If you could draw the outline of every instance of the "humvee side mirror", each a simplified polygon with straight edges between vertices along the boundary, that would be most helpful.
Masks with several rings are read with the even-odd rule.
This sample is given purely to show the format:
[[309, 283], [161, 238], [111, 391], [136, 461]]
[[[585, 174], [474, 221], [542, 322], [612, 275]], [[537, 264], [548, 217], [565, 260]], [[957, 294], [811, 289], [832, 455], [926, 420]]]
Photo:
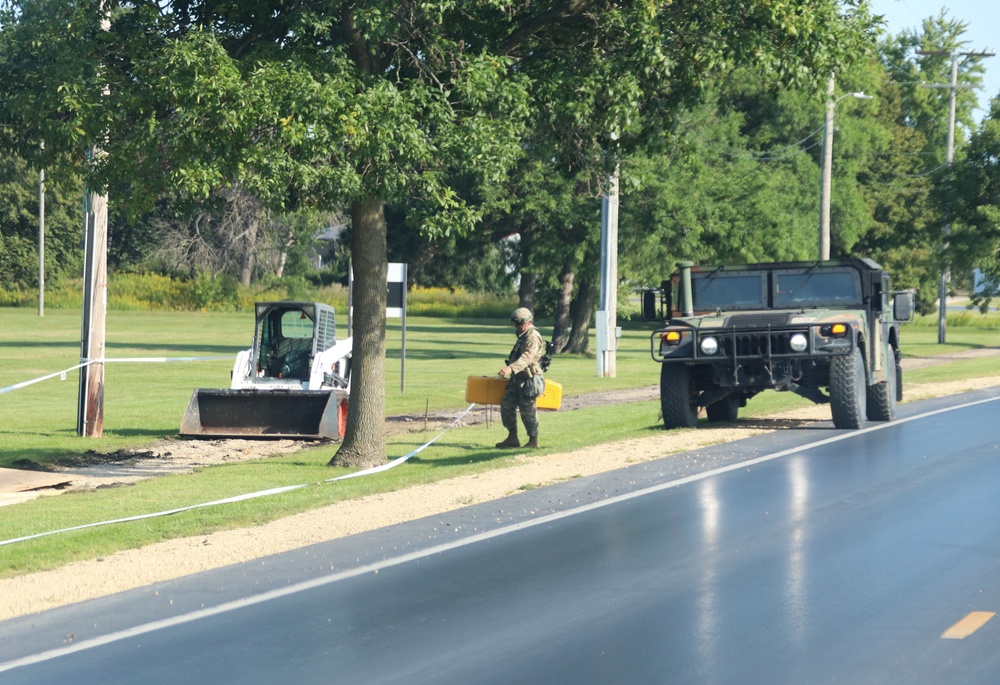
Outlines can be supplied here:
[[911, 291], [895, 292], [893, 299], [893, 316], [896, 321], [909, 321], [913, 318], [915, 306], [914, 299], [914, 293]]
[[642, 315], [645, 320], [655, 320], [659, 318], [657, 304], [657, 290], [642, 290]]

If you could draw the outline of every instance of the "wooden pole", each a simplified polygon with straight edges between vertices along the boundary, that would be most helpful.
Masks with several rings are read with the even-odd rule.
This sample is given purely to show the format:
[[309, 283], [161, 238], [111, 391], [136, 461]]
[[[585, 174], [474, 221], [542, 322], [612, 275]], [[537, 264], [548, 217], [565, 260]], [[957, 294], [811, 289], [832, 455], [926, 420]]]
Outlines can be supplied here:
[[[77, 434], [81, 436], [100, 438], [103, 434], [104, 400], [104, 367], [106, 328], [107, 288], [107, 259], [108, 195], [89, 190], [86, 195], [86, 203], [84, 215], [84, 284], [81, 343], [81, 363], [87, 363], [81, 370], [78, 403]], [[101, 5], [101, 28], [105, 31], [110, 31], [110, 23], [104, 1]], [[105, 153], [99, 145], [91, 150], [92, 159]], [[104, 95], [108, 95], [108, 88], [104, 87]]]

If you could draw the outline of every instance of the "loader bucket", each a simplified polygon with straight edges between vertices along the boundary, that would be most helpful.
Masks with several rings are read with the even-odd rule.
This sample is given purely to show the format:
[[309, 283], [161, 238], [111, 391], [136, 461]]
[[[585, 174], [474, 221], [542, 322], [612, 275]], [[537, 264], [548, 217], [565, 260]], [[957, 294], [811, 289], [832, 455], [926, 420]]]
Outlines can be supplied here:
[[267, 390], [196, 389], [182, 419], [179, 434], [186, 437], [236, 438], [333, 439], [343, 438], [347, 414], [347, 392], [339, 390]]

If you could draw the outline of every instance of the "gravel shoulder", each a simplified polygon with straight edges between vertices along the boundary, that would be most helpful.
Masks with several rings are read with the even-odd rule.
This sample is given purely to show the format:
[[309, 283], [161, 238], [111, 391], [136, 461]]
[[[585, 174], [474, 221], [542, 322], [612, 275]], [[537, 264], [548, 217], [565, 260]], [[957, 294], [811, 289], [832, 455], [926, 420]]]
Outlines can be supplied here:
[[[744, 420], [726, 426], [667, 432], [563, 453], [521, 454], [516, 457], [517, 466], [348, 501], [253, 527], [163, 542], [97, 559], [74, 563], [55, 570], [0, 580], [0, 620], [20, 616], [310, 545], [508, 496], [525, 487], [537, 487], [626, 467], [695, 449], [830, 418], [828, 406], [812, 406], [764, 419]], [[90, 465], [78, 464], [63, 472], [72, 477], [72, 489], [94, 488], [231, 461], [263, 458], [276, 452], [301, 450], [303, 444], [293, 441], [266, 442], [237, 440], [193, 441], [170, 440], [133, 455], [117, 453], [112, 460], [95, 454]], [[906, 401], [911, 401], [1000, 386], [1000, 375], [929, 385], [907, 384]], [[564, 398], [563, 410], [603, 404], [654, 400], [658, 390], [654, 387]], [[425, 416], [390, 417], [385, 428], [389, 433], [447, 426], [457, 417], [458, 411]], [[905, 359], [904, 368], [914, 368], [970, 356], [962, 352], [943, 361]], [[484, 416], [469, 415], [465, 424], [485, 420]], [[1000, 348], [991, 348], [986, 354], [1000, 354]]]

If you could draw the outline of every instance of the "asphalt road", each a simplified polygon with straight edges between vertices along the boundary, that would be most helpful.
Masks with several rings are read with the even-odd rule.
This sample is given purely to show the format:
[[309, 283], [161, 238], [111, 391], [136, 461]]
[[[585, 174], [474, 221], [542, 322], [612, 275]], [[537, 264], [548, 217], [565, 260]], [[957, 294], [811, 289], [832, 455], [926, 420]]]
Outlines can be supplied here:
[[898, 421], [859, 431], [839, 431], [824, 422], [518, 495], [512, 498], [62, 609], [0, 623], [0, 683], [29, 683], [261, 683], [548, 683], [791, 683], [1000, 683], [1000, 575], [1000, 388], [985, 392], [904, 405]]

